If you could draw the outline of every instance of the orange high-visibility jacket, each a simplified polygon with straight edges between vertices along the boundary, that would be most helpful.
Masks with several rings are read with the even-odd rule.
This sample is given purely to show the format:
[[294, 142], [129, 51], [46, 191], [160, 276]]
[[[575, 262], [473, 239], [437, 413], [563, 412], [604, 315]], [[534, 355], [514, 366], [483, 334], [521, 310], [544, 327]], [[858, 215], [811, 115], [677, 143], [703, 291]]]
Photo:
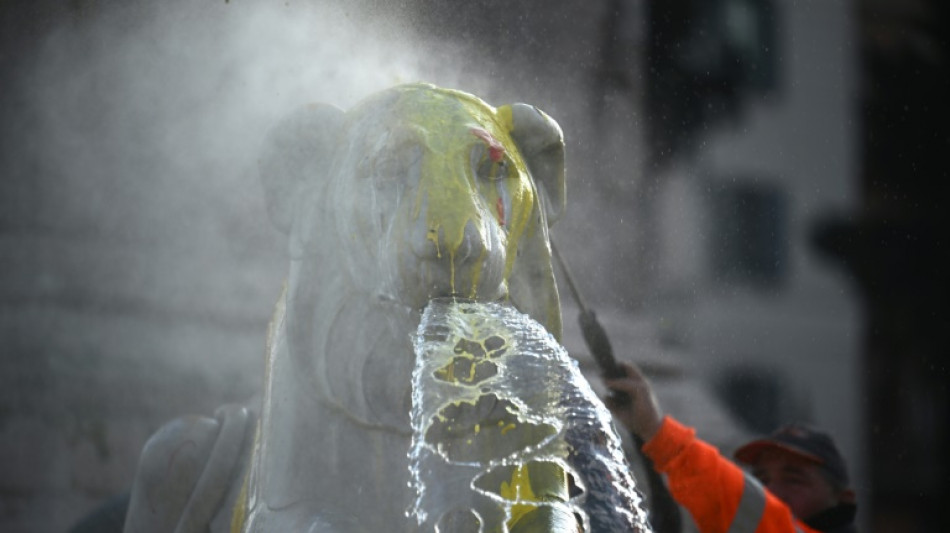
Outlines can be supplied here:
[[690, 511], [701, 533], [820, 533], [797, 520], [786, 505], [762, 487], [758, 481], [729, 460], [721, 456], [716, 448], [696, 438], [694, 430], [666, 416], [657, 434], [643, 446], [643, 451], [654, 463], [655, 468], [668, 476], [670, 492], [675, 500]]

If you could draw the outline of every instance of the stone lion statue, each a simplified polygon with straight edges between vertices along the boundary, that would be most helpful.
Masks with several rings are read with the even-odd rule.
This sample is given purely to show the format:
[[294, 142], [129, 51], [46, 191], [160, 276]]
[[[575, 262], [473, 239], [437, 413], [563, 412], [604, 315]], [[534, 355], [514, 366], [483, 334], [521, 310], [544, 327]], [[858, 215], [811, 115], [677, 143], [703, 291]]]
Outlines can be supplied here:
[[506, 301], [541, 324], [557, 339], [562, 328], [547, 228], [564, 208], [564, 139], [557, 123], [532, 105], [514, 104], [496, 108], [469, 94], [422, 84], [399, 86], [375, 95], [347, 111], [324, 105], [305, 106], [278, 124], [268, 135], [259, 164], [272, 222], [289, 236], [290, 271], [269, 329], [263, 394], [260, 405], [222, 407], [213, 417], [183, 417], [161, 428], [143, 448], [124, 529], [129, 532], [212, 531], [405, 531], [416, 528], [405, 514], [412, 498], [406, 455], [410, 445], [411, 374], [414, 362], [410, 338], [428, 301], [436, 297], [455, 296], [476, 301]]

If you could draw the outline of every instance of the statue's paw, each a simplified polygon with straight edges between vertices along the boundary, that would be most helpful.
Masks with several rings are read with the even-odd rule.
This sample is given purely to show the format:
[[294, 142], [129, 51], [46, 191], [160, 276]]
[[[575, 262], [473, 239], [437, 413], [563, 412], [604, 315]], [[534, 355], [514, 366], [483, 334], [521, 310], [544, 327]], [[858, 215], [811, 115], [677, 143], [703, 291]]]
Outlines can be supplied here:
[[152, 436], [143, 448], [135, 478], [125, 528], [126, 532], [148, 532], [191, 531], [193, 527], [207, 527], [221, 503], [232, 476], [233, 469], [240, 454], [249, 415], [246, 407], [230, 405], [219, 408], [215, 418], [196, 416], [184, 416], [167, 423]]

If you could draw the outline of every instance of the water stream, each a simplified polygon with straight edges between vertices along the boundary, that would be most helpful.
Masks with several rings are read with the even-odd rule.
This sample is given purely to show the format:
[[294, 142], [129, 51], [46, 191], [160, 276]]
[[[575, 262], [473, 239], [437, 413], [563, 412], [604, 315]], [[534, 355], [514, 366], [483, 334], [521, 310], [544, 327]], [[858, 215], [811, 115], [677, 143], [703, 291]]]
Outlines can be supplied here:
[[439, 299], [428, 304], [414, 340], [416, 363], [413, 374], [412, 443], [410, 454], [411, 481], [417, 497], [408, 512], [423, 529], [447, 532], [544, 531], [649, 531], [641, 499], [607, 411], [564, 348], [537, 322], [508, 305]]

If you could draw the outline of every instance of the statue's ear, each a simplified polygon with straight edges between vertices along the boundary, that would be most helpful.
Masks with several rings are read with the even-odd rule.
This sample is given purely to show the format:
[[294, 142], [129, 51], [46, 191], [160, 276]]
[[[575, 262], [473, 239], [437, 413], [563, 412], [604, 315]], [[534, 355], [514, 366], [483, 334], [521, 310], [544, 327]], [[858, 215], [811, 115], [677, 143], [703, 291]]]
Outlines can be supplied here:
[[561, 128], [552, 118], [534, 106], [520, 103], [499, 107], [499, 114], [511, 114], [511, 136], [516, 143], [541, 193], [549, 225], [556, 221], [564, 209], [566, 200], [565, 184], [564, 141]]
[[344, 119], [344, 112], [340, 109], [326, 104], [311, 104], [298, 109], [279, 122], [267, 133], [259, 161], [259, 173], [265, 192], [268, 213], [273, 224], [284, 233], [289, 233], [294, 219], [295, 202], [303, 188], [325, 172], [332, 155], [332, 151]]

